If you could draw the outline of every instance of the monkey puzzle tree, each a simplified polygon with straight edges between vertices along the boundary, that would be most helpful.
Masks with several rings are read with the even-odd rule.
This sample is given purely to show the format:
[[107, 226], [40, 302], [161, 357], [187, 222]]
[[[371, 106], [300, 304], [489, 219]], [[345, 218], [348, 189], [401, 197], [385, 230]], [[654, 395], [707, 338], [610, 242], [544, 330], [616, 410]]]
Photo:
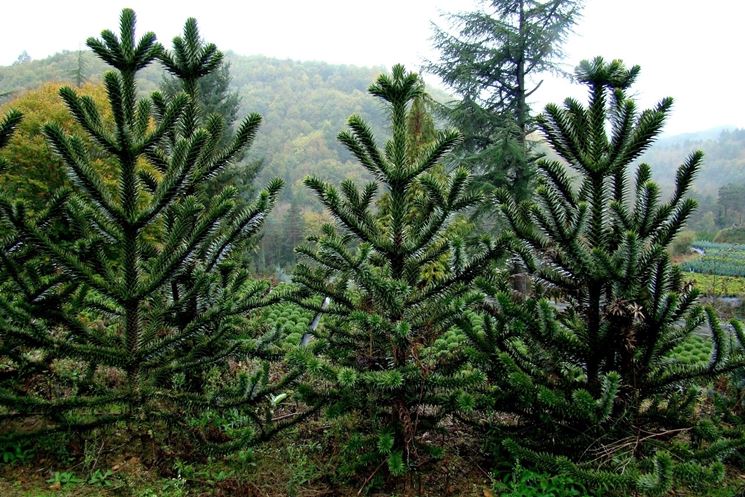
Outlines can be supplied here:
[[[317, 178], [308, 176], [305, 180], [337, 222], [337, 227], [326, 225], [314, 244], [297, 248], [303, 259], [296, 267], [294, 279], [308, 294], [302, 305], [327, 314], [314, 346], [327, 365], [316, 368], [331, 385], [326, 394], [332, 401], [332, 411], [357, 413], [363, 420], [358, 435], [365, 440], [361, 452], [386, 461], [391, 474], [398, 475], [425, 462], [422, 434], [436, 427], [446, 413], [470, 407], [468, 391], [484, 380], [480, 372], [441, 362], [430, 353], [433, 343], [449, 329], [455, 317], [479, 297], [471, 293], [471, 283], [502, 251], [501, 244], [492, 243], [470, 246], [445, 234], [452, 215], [475, 204], [479, 197], [468, 193], [468, 172], [463, 168], [437, 175], [431, 174], [441, 158], [458, 142], [457, 131], [438, 132], [430, 145], [411, 152], [421, 145], [407, 129], [407, 110], [424, 89], [419, 77], [397, 64], [390, 75], [381, 75], [368, 91], [383, 101], [390, 110], [392, 137], [380, 151], [368, 126], [358, 115], [349, 118], [349, 130], [339, 134], [339, 139], [376, 180], [361, 188], [346, 180], [337, 188]], [[444, 255], [450, 260], [444, 276], [424, 282], [421, 268]], [[381, 186], [387, 201], [374, 204]], [[330, 298], [329, 308], [321, 308], [319, 297]]]
[[[6, 147], [12, 135], [22, 120], [22, 113], [16, 110], [11, 110], [5, 115], [3, 120], [0, 124], [0, 148]], [[7, 165], [6, 159], [0, 157], [0, 172], [2, 172]]]
[[[525, 243], [521, 255], [539, 290], [548, 292], [561, 302], [557, 307], [544, 300], [515, 301], [507, 292], [497, 292], [486, 308], [483, 331], [464, 321], [464, 329], [496, 388], [495, 407], [517, 414], [521, 423], [505, 429], [516, 436], [505, 444], [518, 457], [558, 471], [572, 471], [597, 485], [653, 493], [665, 493], [673, 483], [696, 485], [721, 479], [723, 468], [718, 461], [723, 452], [743, 443], [741, 438], [706, 443], [692, 435], [690, 446], [665, 443], [676, 434], [696, 433], [696, 420], [707, 421], [697, 406], [701, 396], [700, 387], [721, 374], [745, 366], [742, 327], [733, 322], [738, 344], [731, 345], [712, 310], [696, 305], [698, 291], [684, 282], [679, 268], [672, 263], [666, 250], [697, 204], [685, 196], [702, 161], [702, 152], [692, 153], [678, 169], [674, 194], [663, 202], [648, 165], [639, 165], [632, 186], [629, 176], [630, 164], [648, 148], [660, 130], [673, 102], [666, 97], [653, 108], [640, 112], [627, 93], [639, 71], [638, 65], [628, 70], [619, 60], [608, 63], [598, 58], [580, 63], [575, 77], [589, 88], [588, 106], [568, 98], [562, 107], [550, 104], [537, 122], [549, 143], [573, 171], [557, 161], [539, 161], [540, 178], [535, 201], [516, 204], [510, 194], [501, 192], [501, 209], [517, 237]], [[712, 340], [711, 358], [707, 364], [690, 364], [670, 353], [686, 340], [708, 319]], [[644, 456], [661, 447], [671, 452], [657, 452], [654, 473], [641, 475]], [[573, 467], [564, 455], [581, 464]], [[600, 465], [608, 472], [592, 472]]]
[[[67, 135], [56, 123], [43, 128], [50, 144], [64, 160], [74, 184], [72, 191], [57, 195], [48, 210], [68, 222], [73, 238], [56, 239], [45, 230], [46, 217], [28, 216], [22, 203], [0, 200], [1, 217], [9, 229], [4, 238], [3, 272], [5, 289], [0, 296], [0, 350], [6, 370], [0, 380], [1, 417], [21, 423], [3, 423], [2, 437], [6, 439], [28, 435], [23, 420], [39, 419], [41, 431], [80, 429], [123, 420], [165, 420], [183, 426], [192, 409], [237, 413], [230, 429], [202, 432], [202, 440], [230, 447], [265, 438], [282, 426], [272, 425], [270, 394], [298, 376], [294, 369], [279, 384], [269, 384], [269, 368], [261, 359], [277, 356], [270, 336], [245, 336], [245, 317], [251, 310], [274, 301], [266, 282], [252, 280], [244, 269], [232, 263], [234, 248], [258, 232], [282, 185], [275, 179], [249, 207], [235, 207], [236, 189], [228, 186], [210, 196], [198, 194], [201, 182], [223, 169], [251, 143], [261, 120], [255, 113], [243, 120], [229, 144], [223, 149], [224, 125], [219, 116], [197, 117], [193, 93], [182, 93], [169, 100], [156, 93], [151, 99], [137, 99], [136, 73], [159, 58], [171, 61], [151, 32], [135, 41], [135, 14], [127, 8], [121, 13], [120, 36], [107, 30], [87, 42], [95, 54], [114, 68], [103, 77], [115, 124], [107, 127], [94, 100], [66, 87], [59, 92], [79, 125], [104, 149], [117, 166], [117, 188], [107, 187], [80, 137]], [[178, 60], [167, 68], [179, 74], [187, 90], [212, 70], [219, 53], [212, 44], [198, 51], [190, 40], [174, 40]], [[234, 358], [237, 374], [216, 379], [210, 388], [191, 389], [183, 381], [188, 372]], [[188, 20], [186, 33], [197, 30], [194, 20]], [[180, 285], [188, 273], [189, 286]]]

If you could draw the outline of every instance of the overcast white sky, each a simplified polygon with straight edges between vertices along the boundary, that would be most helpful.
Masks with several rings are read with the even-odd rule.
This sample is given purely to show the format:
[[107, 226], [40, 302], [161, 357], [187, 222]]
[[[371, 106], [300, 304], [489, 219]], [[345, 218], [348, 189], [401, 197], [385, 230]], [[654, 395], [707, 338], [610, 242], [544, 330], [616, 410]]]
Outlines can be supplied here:
[[[97, 36], [104, 27], [117, 32], [118, 16], [122, 7], [132, 7], [138, 15], [138, 32], [154, 31], [166, 46], [181, 30], [186, 17], [197, 17], [203, 37], [222, 48], [246, 55], [259, 54], [275, 57], [360, 65], [391, 65], [401, 61], [411, 68], [419, 68], [424, 58], [437, 56], [431, 49], [431, 21], [443, 24], [438, 13], [473, 9], [477, 0], [314, 0], [283, 0], [230, 2], [222, 0], [183, 0], [178, 2], [151, 0], [4, 0], [0, 22], [0, 65], [12, 64], [24, 49], [35, 60], [59, 51], [83, 48], [87, 36]], [[677, 104], [664, 132], [670, 134], [697, 131], [724, 125], [745, 127], [745, 36], [742, 25], [745, 14], [745, 0], [587, 0], [583, 17], [566, 45], [565, 69], [570, 70], [582, 59], [600, 55], [643, 66], [636, 88], [641, 104], [649, 106], [667, 94], [674, 97]], [[570, 83], [548, 79], [532, 102], [538, 110], [547, 102], [561, 100], [570, 93], [581, 95]]]

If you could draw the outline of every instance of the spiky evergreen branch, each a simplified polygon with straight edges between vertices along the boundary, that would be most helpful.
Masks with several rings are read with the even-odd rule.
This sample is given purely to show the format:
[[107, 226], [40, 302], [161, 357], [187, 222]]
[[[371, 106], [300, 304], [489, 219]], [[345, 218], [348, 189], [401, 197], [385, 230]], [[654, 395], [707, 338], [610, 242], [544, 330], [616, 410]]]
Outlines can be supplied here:
[[[268, 396], [278, 388], [291, 388], [300, 376], [300, 366], [289, 368], [283, 382], [270, 381], [267, 364], [250, 373], [256, 386], [248, 397], [240, 379], [215, 390], [206, 386], [202, 376], [210, 367], [225, 375], [225, 360], [239, 357], [256, 365], [282, 356], [273, 336], [246, 337], [246, 313], [277, 301], [283, 293], [269, 294], [269, 284], [255, 282], [232, 258], [260, 230], [282, 184], [274, 180], [251, 206], [236, 208], [237, 189], [226, 186], [209, 195], [201, 194], [200, 185], [242, 153], [252, 142], [261, 119], [256, 114], [248, 117], [225, 149], [218, 146], [225, 133], [222, 119], [197, 113], [197, 94], [188, 91], [167, 100], [156, 94], [151, 101], [136, 99], [136, 72], [159, 59], [171, 70], [182, 70], [185, 89], [192, 89], [199, 78], [213, 71], [222, 54], [211, 45], [202, 48], [194, 19], [187, 21], [184, 38], [174, 41], [178, 57], [172, 58], [149, 33], [136, 42], [134, 12], [122, 11], [119, 36], [104, 30], [100, 40], [88, 39], [90, 48], [115, 69], [104, 77], [113, 115], [113, 125], [104, 123], [92, 100], [66, 87], [59, 92], [76, 121], [111, 155], [118, 165], [116, 190], [94, 167], [81, 140], [50, 124], [44, 128], [49, 142], [65, 161], [73, 181], [74, 191], [53, 197], [49, 212], [30, 218], [21, 204], [1, 198], [3, 255], [0, 276], [0, 354], [12, 370], [0, 380], [0, 409], [18, 421], [30, 416], [44, 420], [43, 431], [85, 429], [137, 415], [140, 420], [174, 419], [172, 413], [189, 414], [173, 395], [185, 388], [195, 409], [242, 408], [256, 423], [226, 435], [225, 441], [250, 439], [253, 433], [275, 433], [269, 414], [274, 408]], [[29, 372], [45, 378], [54, 388], [45, 396], [33, 395], [19, 386]], [[20, 116], [12, 113], [0, 126], [0, 143], [4, 143]], [[101, 387], [99, 376], [106, 371], [117, 379], [109, 391]], [[54, 366], [57, 360], [65, 360], [84, 380]], [[18, 437], [16, 424], [0, 430], [0, 438]], [[44, 360], [37, 363], [22, 359], [33, 351]], [[65, 230], [47, 229], [63, 222]], [[109, 416], [118, 410], [125, 416]]]
[[[745, 367], [745, 355], [741, 347], [726, 348], [725, 332], [710, 309], [703, 310], [695, 303], [699, 292], [685, 284], [665, 249], [681, 229], [696, 203], [684, 196], [703, 160], [700, 151], [689, 156], [678, 171], [675, 193], [664, 203], [647, 164], [638, 167], [634, 185], [630, 185], [628, 168], [657, 137], [673, 102], [669, 98], [640, 113], [627, 93], [640, 68], [626, 69], [620, 61], [606, 62], [600, 58], [579, 65], [576, 78], [588, 87], [588, 106], [567, 98], [563, 107], [550, 104], [536, 122], [553, 148], [574, 171], [574, 176], [558, 161], [539, 161], [541, 176], [534, 202], [517, 204], [507, 191], [499, 195], [499, 207], [514, 233], [531, 252], [518, 254], [534, 277], [535, 290], [549, 292], [561, 301], [557, 307], [533, 298], [515, 304], [506, 289], [488, 288], [494, 302], [483, 307], [484, 322], [481, 330], [465, 319], [461, 326], [494, 384], [493, 407], [519, 416], [520, 425], [503, 429], [521, 435], [520, 445], [539, 447], [546, 453], [525, 452], [512, 442], [509, 450], [536, 463], [543, 461], [579, 474], [577, 463], [585, 463], [598, 441], [610, 447], [635, 433], [663, 431], [691, 425], [696, 396], [690, 391], [724, 373]], [[657, 454], [655, 477], [635, 473], [616, 481], [607, 473], [585, 473], [591, 484], [618, 486], [654, 494], [665, 492], [673, 483], [679, 463]], [[691, 365], [672, 359], [671, 350], [690, 336], [706, 320], [712, 337], [712, 355], [708, 364]], [[607, 462], [624, 458], [632, 468], [641, 468], [640, 453], [618, 448], [618, 455], [610, 448]], [[560, 462], [558, 455], [570, 457]]]
[[[346, 180], [338, 188], [313, 176], [304, 180], [337, 221], [337, 227], [324, 226], [322, 234], [296, 250], [304, 258], [298, 264], [293, 277], [306, 294], [295, 297], [306, 308], [325, 313], [322, 329], [315, 331], [315, 349], [330, 360], [321, 375], [333, 387], [325, 394], [334, 400], [334, 409], [350, 409], [362, 413], [369, 435], [392, 437], [391, 445], [377, 457], [387, 458], [390, 472], [398, 476], [408, 466], [422, 464], [421, 435], [436, 425], [445, 415], [460, 408], [457, 400], [482, 383], [484, 377], [471, 375], [456, 364], [439, 364], [430, 351], [434, 343], [453, 325], [453, 316], [473, 305], [481, 298], [471, 292], [471, 285], [504, 250], [503, 243], [462, 246], [447, 229], [454, 215], [473, 205], [479, 199], [467, 193], [468, 175], [462, 168], [446, 174], [436, 164], [458, 142], [456, 132], [433, 133], [433, 141], [423, 146], [407, 127], [407, 113], [411, 111], [411, 102], [422, 95], [423, 88], [418, 76], [395, 65], [392, 75], [381, 75], [369, 92], [385, 102], [391, 114], [392, 138], [381, 151], [367, 125], [358, 115], [349, 118], [349, 129], [339, 134], [339, 139], [377, 181], [360, 188]], [[441, 279], [423, 281], [423, 266], [442, 261], [445, 268]], [[328, 307], [320, 305], [322, 297], [331, 298]], [[380, 191], [377, 208], [372, 201]]]

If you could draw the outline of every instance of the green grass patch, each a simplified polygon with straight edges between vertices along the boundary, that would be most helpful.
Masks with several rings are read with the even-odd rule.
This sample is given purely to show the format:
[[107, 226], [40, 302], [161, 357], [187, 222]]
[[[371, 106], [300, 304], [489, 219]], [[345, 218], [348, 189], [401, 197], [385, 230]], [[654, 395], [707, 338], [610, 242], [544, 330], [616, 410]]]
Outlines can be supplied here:
[[745, 277], [730, 276], [696, 273], [685, 273], [684, 278], [693, 282], [695, 285], [704, 295], [716, 297], [745, 297]]

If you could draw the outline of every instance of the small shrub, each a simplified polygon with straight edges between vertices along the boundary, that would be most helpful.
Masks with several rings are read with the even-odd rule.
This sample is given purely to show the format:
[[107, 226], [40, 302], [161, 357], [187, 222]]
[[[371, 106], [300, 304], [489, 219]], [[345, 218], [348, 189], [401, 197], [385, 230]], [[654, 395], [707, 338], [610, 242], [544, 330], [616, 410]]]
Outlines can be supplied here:
[[47, 480], [47, 483], [54, 485], [58, 484], [62, 486], [73, 485], [84, 483], [84, 480], [75, 475], [73, 472], [67, 471], [61, 472], [57, 471], [53, 473], [52, 477]]
[[501, 497], [591, 497], [583, 485], [576, 481], [571, 476], [562, 474], [552, 475], [531, 471], [519, 466], [502, 481], [493, 481], [492, 488], [495, 494]]
[[13, 444], [8, 444], [0, 448], [0, 461], [4, 464], [27, 464], [33, 458], [35, 453], [34, 449], [27, 446], [27, 444], [21, 443], [11, 443]]
[[108, 469], [105, 470], [97, 469], [91, 473], [88, 478], [88, 484], [104, 487], [109, 487], [113, 485], [111, 479], [113, 475], [112, 470]]
[[694, 231], [686, 230], [678, 234], [675, 238], [671, 244], [669, 248], [671, 255], [675, 256], [688, 254], [690, 250], [692, 244], [696, 238], [696, 234]]

